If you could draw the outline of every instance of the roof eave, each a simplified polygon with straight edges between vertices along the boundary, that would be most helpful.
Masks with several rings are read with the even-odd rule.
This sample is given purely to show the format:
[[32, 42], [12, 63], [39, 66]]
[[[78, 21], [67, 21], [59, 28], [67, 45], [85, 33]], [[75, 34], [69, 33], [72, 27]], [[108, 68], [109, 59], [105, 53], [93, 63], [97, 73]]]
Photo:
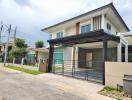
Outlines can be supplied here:
[[111, 4], [108, 4], [99, 8], [93, 10], [78, 16], [72, 18], [64, 21], [51, 26], [41, 29], [41, 31], [46, 31], [51, 28], [52, 28], [61, 24], [64, 24], [65, 23], [73, 20], [84, 16], [88, 14], [90, 14], [99, 10], [101, 10], [107, 7], [110, 7], [115, 13], [123, 25], [126, 29], [126, 31], [130, 31], [130, 30], [120, 15], [114, 6], [113, 3], [109, 3]]
[[73, 20], [84, 16], [88, 14], [90, 14], [99, 10], [101, 10], [111, 5], [113, 5], [113, 3], [111, 3], [106, 5], [105, 5], [96, 9], [90, 11], [83, 14], [79, 15], [67, 20], [61, 22], [50, 26], [45, 28], [41, 29], [41, 31], [45, 31], [53, 27], [57, 26], [61, 24], [64, 24], [65, 23]]
[[114, 6], [112, 2], [110, 7], [112, 8], [110, 9], [114, 9], [113, 10], [119, 19], [122, 23], [124, 27], [125, 27], [128, 32], [130, 31], [130, 30], [120, 15]]

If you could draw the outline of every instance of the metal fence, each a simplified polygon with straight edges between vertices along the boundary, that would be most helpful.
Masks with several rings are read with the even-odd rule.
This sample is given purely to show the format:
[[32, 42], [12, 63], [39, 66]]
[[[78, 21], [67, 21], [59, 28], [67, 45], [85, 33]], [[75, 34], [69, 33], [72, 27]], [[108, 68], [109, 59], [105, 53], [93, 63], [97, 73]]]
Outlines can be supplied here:
[[[97, 82], [102, 84], [103, 82], [103, 62], [101, 61], [95, 61], [91, 63], [87, 64], [89, 63], [86, 63], [86, 61], [81, 61], [65, 60], [62, 61], [58, 60], [54, 60], [52, 67], [52, 72], [56, 74], [59, 74], [72, 77], [86, 80]], [[58, 64], [58, 63], [55, 62], [62, 62]]]

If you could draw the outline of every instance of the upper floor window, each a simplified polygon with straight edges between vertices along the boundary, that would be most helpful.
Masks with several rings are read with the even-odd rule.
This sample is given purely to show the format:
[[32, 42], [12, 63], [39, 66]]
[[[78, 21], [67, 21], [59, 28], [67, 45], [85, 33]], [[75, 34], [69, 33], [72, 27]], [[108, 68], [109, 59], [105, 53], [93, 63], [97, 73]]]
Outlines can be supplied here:
[[49, 39], [52, 39], [52, 34], [50, 34], [49, 37]]
[[63, 36], [63, 32], [58, 32], [56, 37], [58, 38], [62, 38]]
[[110, 31], [111, 31], [111, 26], [108, 22], [107, 24], [107, 30]]
[[92, 31], [91, 30], [91, 24], [87, 24], [89, 25], [85, 25], [81, 26], [81, 33], [84, 33]]

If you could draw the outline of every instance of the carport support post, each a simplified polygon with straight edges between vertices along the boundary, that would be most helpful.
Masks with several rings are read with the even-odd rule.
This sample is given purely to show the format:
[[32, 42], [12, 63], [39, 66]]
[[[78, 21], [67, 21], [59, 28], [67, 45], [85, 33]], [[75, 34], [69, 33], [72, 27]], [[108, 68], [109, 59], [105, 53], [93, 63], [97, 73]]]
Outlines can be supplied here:
[[52, 72], [53, 57], [54, 47], [54, 45], [52, 44], [50, 44], [49, 52], [49, 56], [48, 67], [48, 72]]
[[126, 44], [125, 47], [125, 62], [128, 62], [128, 44]]
[[122, 45], [121, 40], [119, 44], [118, 43], [117, 52], [117, 58], [118, 62], [121, 62], [122, 60]]
[[72, 71], [72, 78], [74, 76], [75, 72], [75, 52], [76, 48], [73, 44], [73, 58]]
[[103, 85], [105, 85], [105, 61], [107, 61], [107, 41], [106, 37], [104, 37], [103, 42], [103, 54], [102, 52], [103, 56]]

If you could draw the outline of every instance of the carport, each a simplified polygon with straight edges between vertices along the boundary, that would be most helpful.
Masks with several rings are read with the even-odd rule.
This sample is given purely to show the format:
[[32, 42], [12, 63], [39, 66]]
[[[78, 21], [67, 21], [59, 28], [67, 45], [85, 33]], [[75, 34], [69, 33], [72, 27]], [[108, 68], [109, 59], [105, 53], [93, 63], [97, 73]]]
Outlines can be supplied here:
[[[66, 61], [64, 60], [61, 68], [62, 68], [61, 72], [57, 72], [64, 75], [71, 76], [77, 78], [81, 78], [88, 80], [89, 76], [91, 80], [97, 82], [101, 80], [101, 83], [104, 84], [105, 84], [105, 61], [107, 61], [108, 55], [107, 57], [108, 51], [108, 42], [111, 41], [118, 43], [120, 42], [120, 37], [110, 34], [106, 33], [105, 31], [101, 29], [102, 30], [93, 31], [86, 33], [82, 33], [77, 35], [69, 36], [61, 38], [49, 40], [48, 41], [50, 45], [49, 52], [49, 57], [48, 68], [48, 72], [55, 72], [54, 67], [54, 63], [53, 58], [54, 50], [55, 46], [66, 47], [73, 47], [73, 60], [71, 61]], [[86, 68], [76, 69], [76, 66], [83, 63], [84, 62], [83, 58], [82, 61], [78, 60], [77, 62], [75, 59], [75, 49], [76, 51], [75, 45], [79, 45], [87, 43], [99, 43], [97, 42], [102, 43], [102, 46], [100, 50], [102, 57], [101, 55], [100, 62], [100, 66], [103, 68], [99, 71], [93, 71], [93, 68], [92, 71], [90, 67]], [[73, 63], [72, 64], [70, 71], [69, 69], [67, 70], [68, 67], [65, 66], [69, 66], [69, 63]], [[95, 64], [97, 63], [96, 61]], [[100, 76], [99, 78], [97, 77]]]

